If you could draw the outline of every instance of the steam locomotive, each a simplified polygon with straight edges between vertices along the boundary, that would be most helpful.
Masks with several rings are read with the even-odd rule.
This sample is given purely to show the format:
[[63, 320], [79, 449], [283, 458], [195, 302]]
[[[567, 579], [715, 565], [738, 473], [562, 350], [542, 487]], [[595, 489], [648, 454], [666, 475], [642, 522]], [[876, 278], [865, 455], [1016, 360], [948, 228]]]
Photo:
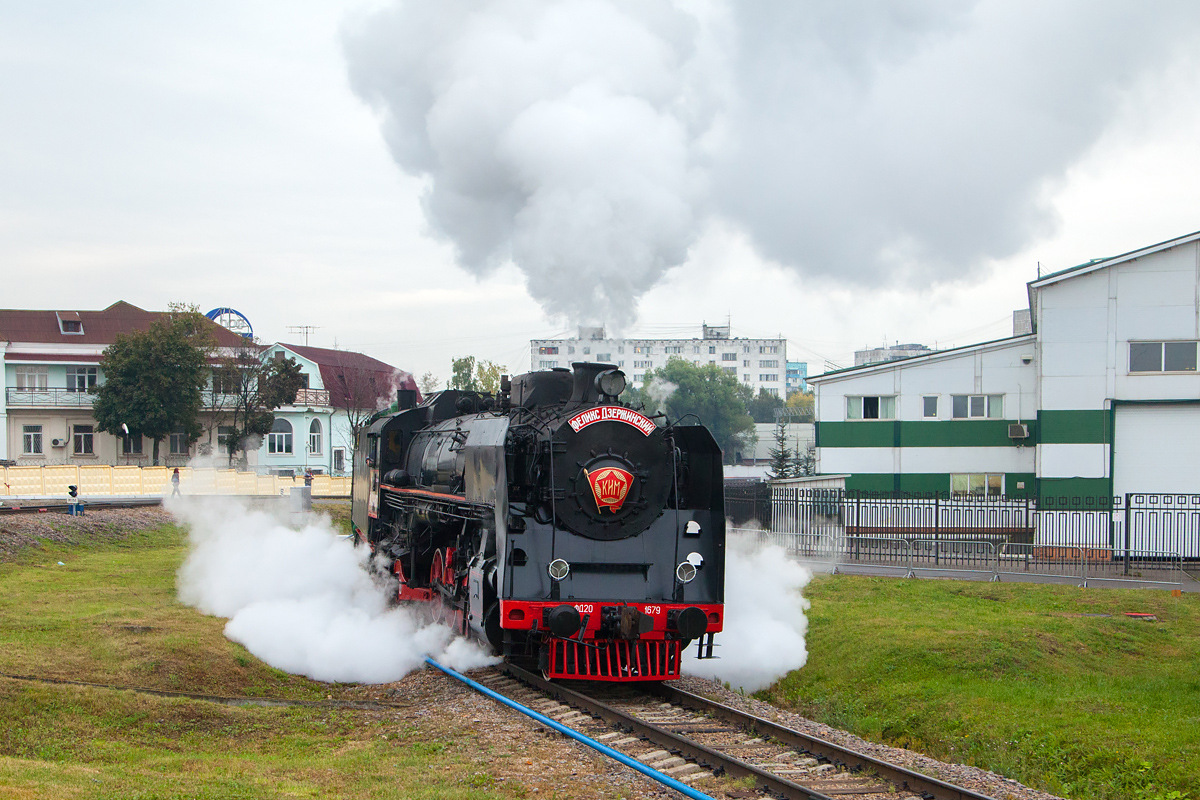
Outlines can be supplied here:
[[725, 548], [721, 453], [709, 430], [699, 425], [668, 424], [619, 402], [626, 376], [613, 365], [574, 363], [572, 371], [562, 368], [503, 378], [497, 395], [449, 390], [433, 394], [417, 406], [415, 392], [400, 390], [397, 412], [378, 416], [364, 431], [355, 453], [352, 519], [356, 536], [400, 581], [396, 600], [423, 603], [433, 616], [464, 635], [483, 641], [505, 658], [554, 678], [612, 681], [661, 681], [679, 677], [683, 650], [695, 641], [699, 657], [712, 657], [714, 634], [722, 630]]

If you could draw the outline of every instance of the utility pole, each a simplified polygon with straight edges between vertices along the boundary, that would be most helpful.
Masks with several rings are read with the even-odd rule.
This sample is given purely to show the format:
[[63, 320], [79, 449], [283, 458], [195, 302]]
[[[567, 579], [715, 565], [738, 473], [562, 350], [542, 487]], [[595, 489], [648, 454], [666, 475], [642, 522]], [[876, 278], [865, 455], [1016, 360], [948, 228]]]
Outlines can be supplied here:
[[287, 326], [288, 333], [298, 333], [304, 335], [304, 342], [305, 346], [308, 346], [309, 340], [309, 335], [319, 329], [320, 326], [302, 325], [297, 326]]

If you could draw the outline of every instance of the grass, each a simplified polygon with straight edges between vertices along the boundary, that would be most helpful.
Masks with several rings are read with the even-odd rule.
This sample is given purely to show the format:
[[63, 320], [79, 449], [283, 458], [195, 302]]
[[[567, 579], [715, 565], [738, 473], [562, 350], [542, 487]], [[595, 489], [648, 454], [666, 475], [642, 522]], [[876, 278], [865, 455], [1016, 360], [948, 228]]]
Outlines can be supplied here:
[[[760, 696], [869, 739], [918, 750], [943, 759], [976, 765], [1070, 798], [1169, 800], [1200, 797], [1200, 596], [1173, 597], [1166, 591], [1090, 589], [1056, 586], [832, 576], [817, 578], [805, 592], [811, 600], [808, 663]], [[1126, 610], [1157, 614], [1157, 623], [1125, 618]]]
[[[418, 724], [399, 714], [319, 708], [233, 707], [82, 687], [39, 684], [0, 679], [0, 796], [23, 798], [249, 798], [264, 797], [463, 798], [520, 796], [523, 787], [514, 783], [496, 787], [488, 762], [488, 746], [446, 720], [422, 717]], [[46, 546], [0, 565], [0, 672], [216, 694], [320, 699], [344, 689], [289, 675], [264, 665], [222, 635], [224, 620], [204, 616], [175, 600], [174, 575], [185, 553], [184, 534], [173, 526], [133, 534], [121, 542], [91, 546]]]

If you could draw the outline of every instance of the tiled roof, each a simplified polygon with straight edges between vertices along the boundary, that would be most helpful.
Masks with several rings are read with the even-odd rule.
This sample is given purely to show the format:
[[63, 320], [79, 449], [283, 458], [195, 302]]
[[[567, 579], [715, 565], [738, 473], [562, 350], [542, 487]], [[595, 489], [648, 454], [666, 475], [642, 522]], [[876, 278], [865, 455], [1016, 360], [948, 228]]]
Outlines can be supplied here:
[[396, 389], [408, 389], [417, 391], [418, 403], [421, 398], [416, 382], [411, 374], [362, 353], [281, 343], [280, 346], [317, 364], [320, 370], [323, 385], [330, 394], [332, 404], [335, 408], [385, 406], [396, 399]]
[[[147, 311], [123, 301], [119, 301], [102, 310], [96, 311], [53, 310], [0, 309], [0, 340], [18, 343], [53, 343], [73, 345], [107, 345], [113, 343], [117, 334], [125, 334], [148, 328], [152, 322], [167, 313]], [[206, 319], [204, 325], [210, 326], [218, 347], [244, 347], [245, 339]], [[64, 333], [60, 328], [60, 320], [79, 320], [83, 333]]]

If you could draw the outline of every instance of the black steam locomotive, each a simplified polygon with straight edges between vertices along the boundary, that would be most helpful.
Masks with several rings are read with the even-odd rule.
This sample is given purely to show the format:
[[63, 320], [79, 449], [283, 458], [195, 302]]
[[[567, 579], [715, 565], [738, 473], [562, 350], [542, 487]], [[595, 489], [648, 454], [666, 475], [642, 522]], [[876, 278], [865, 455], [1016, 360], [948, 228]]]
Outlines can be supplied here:
[[503, 379], [497, 396], [448, 389], [415, 406], [415, 393], [400, 391], [399, 411], [376, 418], [363, 434], [355, 454], [353, 521], [356, 534], [399, 578], [398, 601], [418, 601], [459, 633], [485, 641], [501, 655], [551, 677], [616, 681], [663, 680], [679, 677], [683, 649], [695, 640], [699, 656], [712, 657], [713, 635], [722, 630], [725, 548], [721, 453], [709, 431], [700, 425], [667, 425], [619, 402], [626, 383], [624, 374], [611, 365], [575, 363], [572, 372], [562, 368]]

